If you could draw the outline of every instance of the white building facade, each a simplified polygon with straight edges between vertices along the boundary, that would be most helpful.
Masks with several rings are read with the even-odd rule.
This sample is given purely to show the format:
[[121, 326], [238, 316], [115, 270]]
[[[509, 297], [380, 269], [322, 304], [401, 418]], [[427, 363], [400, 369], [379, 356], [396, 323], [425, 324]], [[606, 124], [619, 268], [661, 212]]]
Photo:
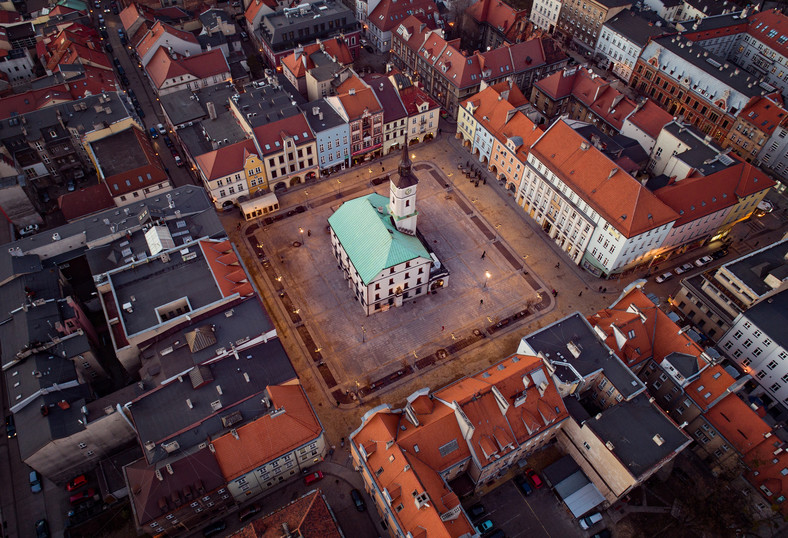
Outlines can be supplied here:
[[562, 4], [561, 0], [534, 0], [531, 11], [530, 18], [531, 22], [537, 27], [551, 34], [553, 33], [557, 25], [558, 19]]

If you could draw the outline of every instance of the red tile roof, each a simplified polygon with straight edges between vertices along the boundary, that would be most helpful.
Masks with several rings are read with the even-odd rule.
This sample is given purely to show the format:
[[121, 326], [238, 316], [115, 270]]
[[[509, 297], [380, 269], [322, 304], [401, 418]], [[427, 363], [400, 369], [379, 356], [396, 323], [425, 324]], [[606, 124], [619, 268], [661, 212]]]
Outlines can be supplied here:
[[270, 8], [275, 11], [277, 10], [277, 4], [276, 0], [253, 0], [247, 8], [245, 13], [245, 17], [249, 24], [253, 24], [255, 18], [257, 14], [264, 5]]
[[244, 163], [249, 155], [257, 155], [258, 152], [252, 139], [248, 139], [237, 143], [221, 147], [216, 150], [200, 155], [195, 158], [196, 163], [208, 180], [215, 180], [244, 170]]
[[578, 77], [578, 72], [583, 69], [576, 68], [566, 69], [554, 73], [534, 83], [537, 88], [553, 100], [558, 100], [568, 97], [572, 92], [575, 82]]
[[540, 160], [547, 167], [576, 192], [617, 230], [628, 239], [676, 220], [678, 215], [629, 174], [623, 171], [599, 150], [589, 143], [562, 119], [554, 123], [534, 145], [531, 150]]
[[236, 429], [237, 437], [228, 432], [212, 441], [216, 457], [224, 477], [229, 481], [245, 474], [256, 468], [298, 448], [306, 443], [317, 439], [322, 433], [322, 428], [301, 385], [283, 385], [266, 387], [273, 409], [284, 411], [276, 414], [269, 413]]
[[185, 57], [179, 55], [175, 59], [165, 47], [159, 47], [145, 67], [148, 74], [155, 87], [161, 89], [164, 83], [171, 78], [192, 75], [198, 80], [207, 79], [213, 76], [229, 76], [230, 70], [222, 50], [217, 48], [203, 53]]
[[731, 172], [729, 168], [708, 176], [702, 176], [687, 178], [661, 188], [654, 191], [655, 196], [678, 213], [679, 217], [673, 226], [678, 227], [735, 205], [738, 201], [735, 192], [739, 182], [736, 171]]
[[350, 77], [341, 85], [337, 88], [338, 98], [350, 121], [359, 120], [366, 111], [372, 115], [383, 113], [383, 109], [374, 91], [356, 77]]
[[630, 122], [655, 140], [664, 126], [673, 121], [673, 117], [666, 111], [660, 107], [650, 99], [646, 99], [627, 118]]
[[439, 14], [438, 8], [433, 0], [382, 0], [369, 15], [368, 19], [370, 24], [375, 26], [384, 32], [393, 30], [399, 23], [406, 19], [409, 15], [418, 17], [434, 28], [435, 26], [435, 16]]
[[326, 54], [336, 60], [339, 65], [348, 65], [352, 64], [354, 60], [350, 51], [345, 42], [337, 38], [331, 38], [319, 43], [315, 43], [304, 46], [302, 51], [297, 49], [281, 59], [281, 63], [297, 78], [304, 77], [307, 71], [313, 69], [315, 65], [311, 57], [315, 53], [322, 50]]
[[139, 18], [143, 16], [136, 3], [131, 3], [130, 5], [122, 10], [119, 15], [122, 26], [127, 31], [136, 23]]
[[307, 122], [303, 112], [302, 113], [267, 124], [258, 127], [254, 129], [253, 133], [257, 141], [258, 146], [264, 155], [283, 151], [283, 138], [286, 136], [293, 136], [296, 146], [300, 146], [306, 143], [314, 140], [314, 136]]
[[69, 91], [61, 85], [57, 85], [52, 87], [29, 91], [21, 94], [9, 95], [0, 100], [0, 119], [4, 119], [16, 114], [20, 115], [30, 111], [37, 110], [60, 103], [65, 102], [72, 101], [73, 97]]
[[224, 298], [238, 293], [241, 297], [252, 297], [255, 293], [246, 273], [240, 264], [237, 255], [229, 241], [218, 242], [201, 240], [199, 245], [218, 285]]
[[522, 10], [518, 11], [500, 0], [480, 0], [467, 8], [467, 13], [477, 21], [482, 22], [486, 22], [494, 28], [501, 30], [510, 42], [516, 41], [516, 37], [521, 34], [516, 25], [519, 20], [527, 16], [527, 10]]
[[255, 520], [231, 535], [238, 538], [281, 538], [283, 534], [283, 525], [287, 525], [290, 532], [303, 538], [338, 538], [345, 536], [341, 531], [320, 489], [317, 489], [291, 502], [284, 507], [262, 518]]
[[749, 24], [747, 30], [748, 34], [759, 41], [766, 44], [782, 56], [788, 56], [788, 42], [780, 42], [781, 36], [788, 37], [788, 17], [776, 9], [771, 9], [754, 14], [749, 17]]
[[69, 222], [115, 206], [113, 199], [105, 183], [91, 184], [87, 187], [61, 195], [58, 199], [58, 205], [65, 219]]
[[777, 450], [783, 448], [782, 440], [771, 434], [768, 438], [764, 439], [753, 449], [746, 454], [744, 460], [748, 470], [743, 476], [770, 501], [784, 517], [788, 517], [788, 504], [783, 498], [788, 495], [788, 476], [783, 472], [788, 466], [788, 453], [784, 450]]
[[767, 96], [756, 96], [752, 97], [746, 106], [739, 114], [738, 118], [751, 124], [759, 130], [770, 135], [774, 132], [775, 128], [788, 116], [784, 107], [784, 103], [780, 93], [776, 92]]
[[717, 400], [727, 394], [732, 385], [736, 382], [733, 377], [725, 371], [721, 365], [707, 365], [707, 363], [699, 361], [699, 365], [703, 368], [696, 379], [686, 387], [686, 393], [704, 412], [717, 404]]
[[428, 103], [428, 111], [439, 107], [440, 105], [434, 100], [423, 90], [415, 86], [410, 86], [399, 91], [400, 100], [401, 100], [409, 116], [413, 116], [419, 114], [418, 107], [424, 103]]
[[[639, 289], [635, 288], [609, 308], [601, 310], [587, 318], [589, 323], [604, 332], [607, 336], [605, 342], [627, 366], [631, 367], [650, 357], [659, 365], [669, 354], [676, 352], [700, 358], [703, 349], [692, 341], [686, 333], [680, 332], [680, 328]], [[621, 332], [617, 341], [613, 326], [617, 327]], [[630, 330], [634, 332], [633, 336], [629, 337]]]
[[4, 10], [0, 10], [0, 24], [8, 24], [18, 22], [22, 20], [21, 16], [18, 12]]
[[771, 433], [771, 427], [751, 408], [735, 394], [729, 394], [706, 412], [705, 416], [708, 422], [714, 426], [729, 442], [734, 448], [742, 454], [746, 454], [759, 444], [764, 441], [766, 434]]
[[193, 34], [178, 29], [161, 21], [156, 21], [150, 29], [150, 30], [137, 46], [137, 53], [139, 57], [143, 57], [155, 46], [163, 35], [168, 34], [193, 44], [199, 44], [197, 39]]

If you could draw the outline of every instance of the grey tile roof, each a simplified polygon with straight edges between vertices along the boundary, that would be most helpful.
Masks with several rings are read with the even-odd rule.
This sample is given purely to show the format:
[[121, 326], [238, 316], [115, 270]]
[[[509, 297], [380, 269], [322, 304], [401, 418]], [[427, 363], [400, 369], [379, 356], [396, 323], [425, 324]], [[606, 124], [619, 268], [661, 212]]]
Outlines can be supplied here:
[[[25, 460], [53, 440], [63, 439], [85, 429], [84, 425], [78, 422], [84, 418], [81, 409], [87, 399], [91, 397], [89, 388], [85, 385], [77, 386], [54, 391], [40, 396], [19, 411], [14, 413], [18, 434], [17, 438], [21, 459]], [[68, 408], [64, 409], [58, 405], [62, 401], [69, 402]], [[45, 417], [41, 411], [42, 405], [48, 409], [48, 413]]]
[[160, 100], [162, 106], [173, 125], [177, 126], [191, 122], [196, 122], [209, 117], [207, 105], [208, 101], [214, 103], [217, 116], [226, 115], [231, 115], [225, 106], [237, 90], [230, 84], [218, 84], [195, 91], [185, 89], [162, 96]]
[[706, 175], [722, 170], [731, 165], [716, 158], [724, 150], [709, 138], [708, 142], [702, 134], [693, 126], [673, 121], [665, 126], [664, 129], [683, 143], [688, 149], [676, 155], [676, 158]]
[[238, 94], [232, 98], [238, 109], [253, 129], [257, 127], [299, 114], [297, 92], [293, 93], [277, 82], [277, 84], [251, 83], [245, 87], [245, 93]]
[[[599, 415], [586, 421], [584, 425], [593, 430], [603, 443], [611, 442], [613, 446], [612, 452], [634, 477], [639, 478], [651, 470], [674, 452], [679, 451], [691, 442], [690, 438], [656, 407], [649, 402], [647, 395], [640, 395], [629, 401], [624, 401], [605, 410]], [[654, 439], [658, 434], [661, 439], [661, 445]]]
[[12, 256], [3, 254], [0, 258], [0, 287], [17, 276], [28, 273], [34, 273], [40, 271], [42, 267], [39, 256]]
[[[175, 380], [144, 395], [132, 403], [131, 410], [140, 441], [144, 445], [149, 441], [157, 444], [153, 449], [144, 451], [149, 462], [159, 461], [168, 455], [161, 445], [161, 441], [177, 441], [182, 451], [228, 432], [230, 428], [223, 426], [222, 417], [240, 411], [243, 420], [236, 427], [266, 413], [269, 409], [263, 401], [263, 392], [268, 385], [280, 384], [297, 376], [279, 339], [272, 340], [238, 352], [238, 359], [231, 355], [209, 365], [213, 380], [195, 389], [186, 374], [182, 382]], [[216, 389], [221, 386], [221, 393]]]
[[[261, 19], [259, 31], [266, 36], [266, 40], [274, 51], [279, 51], [294, 47], [298, 43], [309, 43], [314, 42], [316, 38], [323, 38], [343, 32], [354, 31], [358, 26], [353, 12], [341, 2], [330, 0], [316, 0], [309, 2], [305, 2], [295, 7], [265, 15]], [[315, 31], [316, 25], [324, 25], [323, 29]], [[306, 35], [300, 38], [299, 29]]]
[[699, 373], [700, 369], [697, 357], [679, 352], [672, 352], [665, 357], [665, 358], [685, 379], [690, 380]]
[[[587, 378], [599, 372], [604, 372], [605, 376], [626, 399], [646, 389], [643, 384], [620, 360], [609, 347], [599, 340], [593, 328], [580, 313], [574, 313], [555, 322], [540, 330], [526, 336], [522, 339], [537, 353], [542, 353], [548, 361], [569, 364], [571, 368], [556, 364], [555, 376], [565, 383], [571, 383], [577, 379], [572, 369], [578, 372], [583, 378]], [[570, 351], [567, 346], [570, 341], [582, 351], [577, 359]]]

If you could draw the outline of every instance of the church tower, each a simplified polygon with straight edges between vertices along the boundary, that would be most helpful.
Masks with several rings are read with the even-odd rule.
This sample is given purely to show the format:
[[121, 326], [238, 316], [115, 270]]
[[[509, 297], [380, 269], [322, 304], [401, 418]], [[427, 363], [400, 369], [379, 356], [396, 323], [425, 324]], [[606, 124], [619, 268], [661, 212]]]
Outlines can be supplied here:
[[410, 235], [415, 235], [417, 223], [416, 196], [418, 180], [411, 172], [411, 162], [408, 155], [408, 146], [406, 141], [397, 174], [392, 175], [390, 181], [389, 212], [398, 230], [403, 233]]

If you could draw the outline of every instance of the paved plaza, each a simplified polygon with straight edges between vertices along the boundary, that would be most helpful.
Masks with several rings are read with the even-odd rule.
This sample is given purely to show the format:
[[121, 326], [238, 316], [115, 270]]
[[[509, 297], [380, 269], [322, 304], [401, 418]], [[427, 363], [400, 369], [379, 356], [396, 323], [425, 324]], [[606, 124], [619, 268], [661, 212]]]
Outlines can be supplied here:
[[[327, 220], [342, 202], [335, 196], [312, 197], [305, 212], [258, 229], [253, 233], [282, 278], [281, 284], [288, 292], [293, 311], [304, 319], [311, 335], [339, 385], [347, 389], [368, 385], [381, 377], [407, 366], [417, 369], [417, 360], [495, 322], [527, 307], [528, 303], [541, 302], [544, 309], [549, 308], [551, 298], [544, 285], [530, 274], [526, 276], [520, 256], [496, 234], [495, 224], [486, 223], [469, 199], [451, 185], [444, 171], [432, 164], [423, 163], [413, 167], [419, 181], [417, 205], [419, 213], [418, 228], [438, 258], [451, 272], [447, 287], [394, 308], [368, 316], [354, 297], [332, 253]], [[369, 178], [374, 186], [355, 190], [350, 198], [375, 192], [387, 197], [389, 185], [384, 173]]]

